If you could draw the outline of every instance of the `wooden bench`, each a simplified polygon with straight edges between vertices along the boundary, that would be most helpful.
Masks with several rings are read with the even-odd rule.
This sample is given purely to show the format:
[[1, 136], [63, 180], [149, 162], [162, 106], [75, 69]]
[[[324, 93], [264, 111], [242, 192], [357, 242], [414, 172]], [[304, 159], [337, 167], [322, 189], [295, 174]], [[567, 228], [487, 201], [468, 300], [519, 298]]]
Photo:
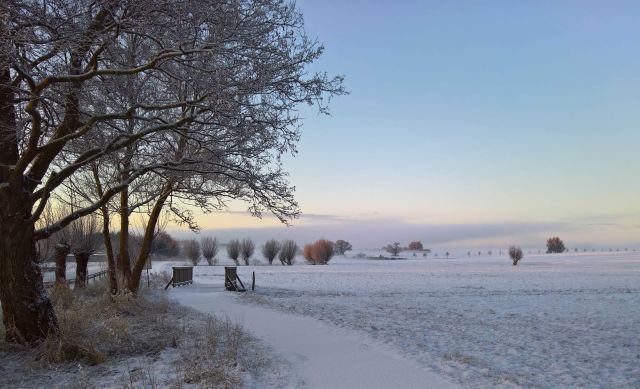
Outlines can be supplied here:
[[225, 289], [228, 291], [243, 292], [247, 291], [244, 285], [240, 279], [237, 274], [237, 267], [225, 267]]

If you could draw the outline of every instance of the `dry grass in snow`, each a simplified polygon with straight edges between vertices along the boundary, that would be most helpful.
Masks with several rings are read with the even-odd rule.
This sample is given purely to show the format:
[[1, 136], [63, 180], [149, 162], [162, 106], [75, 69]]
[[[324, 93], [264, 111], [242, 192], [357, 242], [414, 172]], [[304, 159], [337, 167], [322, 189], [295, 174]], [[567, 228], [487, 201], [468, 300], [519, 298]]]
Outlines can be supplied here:
[[83, 290], [55, 289], [51, 294], [60, 323], [60, 337], [48, 339], [35, 349], [4, 343], [4, 328], [0, 327], [0, 387], [107, 387], [146, 388], [191, 386], [213, 388], [240, 388], [245, 378], [260, 376], [271, 364], [268, 352], [239, 326], [229, 321], [198, 313], [169, 301], [161, 291], [142, 292], [137, 298], [127, 295], [109, 296], [105, 284], [99, 283]]

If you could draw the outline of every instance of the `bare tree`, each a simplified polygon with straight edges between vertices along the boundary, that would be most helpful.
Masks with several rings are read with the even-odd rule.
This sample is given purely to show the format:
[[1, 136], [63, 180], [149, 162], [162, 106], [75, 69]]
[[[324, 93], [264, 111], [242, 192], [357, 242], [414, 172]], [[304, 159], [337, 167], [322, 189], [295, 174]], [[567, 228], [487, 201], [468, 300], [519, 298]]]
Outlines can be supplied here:
[[[329, 78], [323, 73], [312, 73], [306, 68], [322, 54], [323, 48], [305, 34], [302, 18], [293, 2], [242, 0], [197, 0], [186, 2], [162, 0], [83, 2], [26, 0], [0, 2], [0, 221], [0, 296], [7, 341], [32, 344], [58, 331], [57, 320], [37, 266], [35, 242], [48, 237], [79, 218], [104, 209], [120, 191], [120, 249], [122, 270], [130, 290], [136, 291], [149, 252], [157, 219], [166, 203], [178, 219], [190, 224], [193, 216], [177, 203], [204, 208], [223, 207], [226, 199], [238, 198], [247, 201], [253, 214], [269, 211], [285, 222], [300, 212], [280, 163], [280, 155], [295, 150], [300, 120], [295, 108], [301, 103], [315, 104], [325, 113], [329, 96], [342, 93], [341, 78]], [[112, 181], [101, 175], [103, 187], [85, 206], [42, 228], [34, 227], [52, 195], [62, 184], [109, 158], [117, 160]], [[127, 190], [138, 180], [148, 180], [150, 173], [162, 178], [163, 184], [153, 197], [139, 254], [128, 271]], [[115, 91], [128, 87], [138, 99], [127, 99]], [[213, 196], [211, 204], [203, 200]]]
[[190, 259], [193, 265], [197, 266], [200, 255], [200, 243], [194, 239], [190, 239], [192, 240], [187, 240], [183, 242], [183, 251], [185, 256]]
[[69, 227], [71, 235], [72, 249], [76, 262], [76, 270], [75, 287], [80, 288], [85, 287], [87, 279], [87, 268], [90, 257], [97, 251], [101, 243], [101, 239], [97, 217], [93, 214], [74, 220]]
[[402, 250], [399, 242], [395, 242], [392, 244], [390, 244], [385, 247], [385, 249], [386, 251], [394, 256], [398, 256], [399, 254]]
[[240, 265], [238, 259], [240, 255], [241, 249], [241, 242], [238, 240], [234, 239], [230, 241], [229, 241], [227, 245], [227, 253], [230, 259], [232, 259], [236, 265]]
[[250, 257], [252, 256], [255, 250], [255, 246], [254, 242], [250, 239], [247, 238], [242, 241], [241, 246], [241, 254], [246, 266], [248, 266]]
[[518, 263], [523, 257], [523, 253], [520, 247], [513, 246], [509, 246], [509, 256], [511, 259], [514, 266], [516, 266]]
[[279, 254], [279, 259], [283, 265], [292, 265], [298, 250], [298, 246], [294, 241], [290, 240], [286, 240], [281, 244], [281, 248]]
[[202, 255], [210, 266], [216, 264], [216, 260], [215, 257], [218, 251], [218, 244], [216, 238], [208, 237], [203, 237], [201, 240]]
[[[67, 287], [66, 269], [67, 265], [67, 259], [71, 251], [72, 241], [72, 236], [69, 226], [57, 232], [50, 237], [42, 241], [49, 241], [46, 244], [53, 246], [53, 257], [55, 264], [55, 287]], [[50, 214], [45, 218], [52, 219], [67, 213], [63, 206], [54, 210], [49, 210]]]
[[263, 255], [267, 260], [270, 266], [271, 265], [272, 265], [274, 259], [277, 255], [280, 250], [281, 246], [279, 241], [272, 239], [265, 243], [262, 249], [262, 253]]
[[349, 242], [340, 239], [335, 242], [334, 249], [335, 247], [335, 252], [339, 255], [345, 255], [346, 252], [352, 250], [352, 246]]

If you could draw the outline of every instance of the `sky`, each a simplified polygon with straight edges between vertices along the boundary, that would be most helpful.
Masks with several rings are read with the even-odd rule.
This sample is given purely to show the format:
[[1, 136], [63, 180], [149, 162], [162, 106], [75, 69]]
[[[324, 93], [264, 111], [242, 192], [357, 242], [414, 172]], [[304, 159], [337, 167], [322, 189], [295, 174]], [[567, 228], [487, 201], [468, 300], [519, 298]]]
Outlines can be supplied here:
[[324, 44], [326, 54], [309, 69], [344, 75], [349, 95], [336, 97], [331, 104], [331, 116], [317, 115], [317, 110], [302, 106], [299, 112], [304, 119], [297, 156], [283, 159], [304, 215], [287, 228], [268, 215], [261, 220], [245, 215], [243, 204], [232, 204], [229, 211], [200, 216], [203, 233], [221, 236], [222, 240], [236, 236], [291, 238], [304, 241], [320, 238], [349, 240], [357, 247], [377, 247], [395, 241], [421, 240], [427, 247], [500, 247], [511, 244], [542, 247], [549, 236], [561, 235], [569, 247], [640, 246], [640, 1], [375, 1], [299, 0], [298, 6], [304, 15], [307, 33]]

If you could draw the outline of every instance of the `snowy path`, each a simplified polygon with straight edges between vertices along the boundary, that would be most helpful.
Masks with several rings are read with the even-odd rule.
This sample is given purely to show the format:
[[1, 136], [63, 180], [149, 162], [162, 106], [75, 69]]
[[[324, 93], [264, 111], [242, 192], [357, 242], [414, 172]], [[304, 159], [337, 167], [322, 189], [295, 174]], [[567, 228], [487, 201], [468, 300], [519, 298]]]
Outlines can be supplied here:
[[178, 288], [171, 291], [171, 296], [182, 304], [203, 312], [229, 317], [233, 321], [239, 322], [249, 331], [269, 345], [279, 354], [287, 359], [306, 388], [369, 388], [451, 388], [455, 386], [444, 378], [372, 340], [364, 334], [336, 327], [308, 317], [285, 313], [258, 306], [244, 304], [237, 300], [237, 296], [218, 287], [193, 285], [189, 287]]

